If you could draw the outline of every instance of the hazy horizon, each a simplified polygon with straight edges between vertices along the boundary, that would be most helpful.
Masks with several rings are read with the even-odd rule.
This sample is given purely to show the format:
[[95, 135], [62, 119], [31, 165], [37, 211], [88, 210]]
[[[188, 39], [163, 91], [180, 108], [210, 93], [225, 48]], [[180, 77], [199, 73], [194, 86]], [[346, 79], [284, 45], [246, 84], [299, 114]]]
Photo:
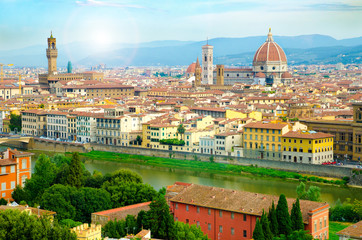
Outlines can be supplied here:
[[265, 2], [261, 0], [250, 1], [246, 0], [186, 0], [182, 2], [176, 1], [154, 1], [140, 0], [136, 1], [124, 0], [54, 0], [50, 1], [42, 0], [0, 0], [0, 9], [2, 9], [0, 29], [1, 33], [0, 42], [0, 50], [18, 49], [36, 45], [44, 45], [52, 30], [59, 44], [67, 44], [77, 42], [84, 42], [95, 48], [103, 48], [108, 45], [117, 44], [141, 43], [159, 41], [201, 41], [207, 38], [237, 38], [257, 36], [265, 36], [270, 26], [274, 35], [283, 36], [294, 36], [314, 34], [327, 35], [337, 39], [353, 38], [362, 36], [362, 25], [359, 20], [362, 12], [362, 2], [357, 0], [342, 1], [337, 0], [326, 3], [321, 0], [307, 0], [302, 2], [297, 0], [276, 0]]

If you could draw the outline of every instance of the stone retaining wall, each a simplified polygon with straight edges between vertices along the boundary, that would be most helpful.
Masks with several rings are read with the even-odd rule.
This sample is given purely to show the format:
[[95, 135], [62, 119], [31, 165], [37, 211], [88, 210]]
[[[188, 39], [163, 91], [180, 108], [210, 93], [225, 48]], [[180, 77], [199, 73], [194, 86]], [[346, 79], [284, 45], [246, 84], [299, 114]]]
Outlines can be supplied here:
[[341, 178], [345, 176], [352, 177], [352, 170], [349, 168], [325, 165], [315, 165], [307, 164], [276, 161], [260, 159], [254, 159], [220, 156], [185, 152], [181, 152], [153, 149], [147, 149], [139, 147], [128, 147], [105, 145], [92, 143], [88, 144], [78, 144], [63, 142], [58, 142], [35, 138], [33, 143], [29, 145], [29, 149], [36, 150], [51, 151], [64, 153], [65, 152], [75, 152], [75, 151], [84, 153], [92, 150], [124, 153], [129, 154], [153, 156], [186, 160], [193, 160], [210, 161], [211, 159], [216, 162], [243, 165], [256, 165], [260, 167], [269, 168], [302, 173], [310, 174], [327, 177], [336, 177]]

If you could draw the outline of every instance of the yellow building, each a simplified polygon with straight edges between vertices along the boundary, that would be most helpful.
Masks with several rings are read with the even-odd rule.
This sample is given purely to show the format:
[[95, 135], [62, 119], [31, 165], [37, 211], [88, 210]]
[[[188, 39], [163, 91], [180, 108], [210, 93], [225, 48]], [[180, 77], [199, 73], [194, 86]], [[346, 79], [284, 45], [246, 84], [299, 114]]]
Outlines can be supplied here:
[[333, 162], [333, 135], [328, 134], [320, 132], [310, 131], [290, 131], [282, 136], [283, 161], [290, 162], [312, 164], [321, 164], [325, 162]]
[[282, 135], [283, 135], [289, 131], [289, 125], [285, 123], [281, 123], [275, 122], [276, 123], [264, 122], [251, 122], [244, 126], [243, 140], [244, 152], [244, 157], [249, 158], [255, 158], [271, 160], [281, 160], [281, 143], [282, 145], [281, 139]]
[[72, 228], [72, 230], [76, 233], [77, 237], [78, 240], [100, 240], [102, 239], [101, 232], [101, 225], [97, 225], [93, 224], [90, 225], [86, 223], [79, 226]]
[[142, 125], [142, 130], [143, 138], [142, 146], [148, 148], [160, 148], [159, 145], [159, 141], [163, 139], [173, 139], [177, 138], [177, 130], [178, 126], [177, 125], [165, 124], [150, 124], [146, 123]]
[[257, 121], [261, 121], [262, 119], [262, 113], [257, 111], [253, 111], [249, 113], [245, 113], [240, 111], [231, 110], [227, 109], [225, 115], [225, 117], [229, 119], [236, 118], [251, 118]]
[[343, 159], [347, 157], [355, 161], [362, 161], [362, 103], [353, 103], [353, 121], [337, 121], [315, 120], [306, 120], [301, 122], [307, 125], [309, 129], [326, 133], [328, 133], [334, 136], [334, 153], [339, 159]]
[[12, 132], [10, 130], [10, 118], [7, 117], [3, 119], [3, 131], [4, 133], [8, 133]]

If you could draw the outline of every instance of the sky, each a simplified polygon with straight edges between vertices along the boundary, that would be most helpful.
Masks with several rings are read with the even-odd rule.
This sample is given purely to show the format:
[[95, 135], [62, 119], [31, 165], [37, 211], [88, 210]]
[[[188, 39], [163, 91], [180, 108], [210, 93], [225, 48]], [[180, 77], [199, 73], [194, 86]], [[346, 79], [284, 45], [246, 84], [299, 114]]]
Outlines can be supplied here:
[[266, 35], [270, 26], [274, 35], [285, 36], [293, 36], [309, 34], [320, 34], [329, 35], [337, 39], [349, 38], [362, 36], [362, 0], [351, 0], [345, 1], [333, 0], [212, 0], [71, 0], [0, 0], [0, 50], [8, 50], [21, 48], [34, 45], [44, 45], [52, 30], [58, 44], [64, 44], [74, 42], [83, 42], [95, 47], [107, 46], [116, 43], [135, 43], [159, 40], [189, 40], [196, 41], [219, 37], [241, 37]]

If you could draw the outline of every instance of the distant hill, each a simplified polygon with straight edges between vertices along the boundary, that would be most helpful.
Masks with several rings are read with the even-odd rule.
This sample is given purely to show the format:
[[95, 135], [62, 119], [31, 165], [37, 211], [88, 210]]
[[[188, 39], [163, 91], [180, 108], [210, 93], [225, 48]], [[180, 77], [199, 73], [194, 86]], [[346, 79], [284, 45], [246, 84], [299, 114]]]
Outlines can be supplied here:
[[[323, 47], [303, 49], [289, 48], [284, 49], [287, 56], [288, 64], [291, 65], [299, 65], [304, 64], [308, 65], [313, 64], [334, 64], [338, 63], [349, 64], [362, 64], [362, 45], [357, 46], [349, 47], [340, 46]], [[255, 52], [247, 52], [245, 53], [227, 55], [215, 58], [214, 62], [227, 65], [243, 66], [251, 65], [252, 63]]]
[[[78, 42], [62, 45], [58, 45], [58, 66], [65, 66], [70, 59], [74, 65], [93, 66], [103, 62], [108, 66], [149, 66], [166, 65], [170, 66], [187, 65], [195, 61], [197, 56], [201, 57], [201, 46], [205, 44], [205, 41], [187, 41], [167, 40], [165, 41], [157, 41], [134, 44], [112, 44], [105, 50], [100, 52], [92, 47], [84, 43]], [[287, 36], [274, 36], [274, 40], [283, 48], [288, 56], [289, 61], [296, 64], [303, 63], [309, 64], [328, 61], [341, 61], [345, 63], [351, 63], [361, 61], [355, 58], [360, 54], [358, 45], [362, 44], [362, 37], [338, 40], [326, 35], [318, 35]], [[217, 38], [209, 40], [209, 44], [214, 46], [214, 51], [215, 63], [233, 64], [240, 65], [250, 65], [254, 54], [257, 49], [265, 40], [267, 36], [254, 36], [256, 37], [232, 38]], [[13, 63], [17, 66], [47, 66], [47, 60], [45, 56], [46, 44], [19, 49], [6, 51], [0, 51], [0, 62], [9, 63]], [[338, 57], [338, 54], [349, 56], [347, 57]]]

